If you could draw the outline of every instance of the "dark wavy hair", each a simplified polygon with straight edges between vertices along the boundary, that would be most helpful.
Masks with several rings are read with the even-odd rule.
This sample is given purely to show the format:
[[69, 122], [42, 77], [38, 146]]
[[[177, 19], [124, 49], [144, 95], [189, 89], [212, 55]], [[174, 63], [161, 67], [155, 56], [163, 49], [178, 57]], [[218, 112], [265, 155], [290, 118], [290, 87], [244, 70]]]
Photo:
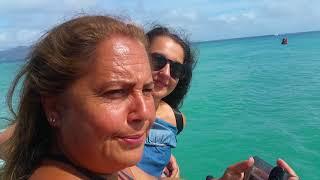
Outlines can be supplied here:
[[182, 33], [178, 33], [173, 30], [163, 26], [159, 25], [155, 25], [151, 30], [147, 32], [147, 36], [149, 40], [149, 43], [152, 44], [152, 42], [156, 37], [163, 36], [171, 38], [173, 40], [181, 46], [184, 52], [184, 59], [183, 63], [185, 66], [185, 74], [183, 78], [180, 78], [178, 83], [175, 89], [168, 95], [162, 99], [164, 101], [169, 104], [172, 108], [177, 109], [181, 107], [183, 103], [183, 100], [187, 93], [189, 89], [192, 77], [192, 71], [196, 65], [195, 50], [191, 48], [191, 44], [186, 35], [182, 35]]

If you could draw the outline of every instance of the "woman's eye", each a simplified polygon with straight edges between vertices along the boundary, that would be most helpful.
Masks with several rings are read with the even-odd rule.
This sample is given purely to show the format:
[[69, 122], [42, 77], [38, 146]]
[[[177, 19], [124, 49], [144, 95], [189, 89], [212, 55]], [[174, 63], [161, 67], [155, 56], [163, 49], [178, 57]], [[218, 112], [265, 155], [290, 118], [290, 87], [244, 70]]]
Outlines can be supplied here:
[[151, 96], [153, 92], [154, 89], [152, 88], [147, 88], [143, 89], [143, 94], [146, 96]]
[[104, 96], [111, 99], [121, 98], [127, 96], [128, 92], [127, 90], [123, 89], [117, 89], [113, 90], [110, 90], [104, 93]]

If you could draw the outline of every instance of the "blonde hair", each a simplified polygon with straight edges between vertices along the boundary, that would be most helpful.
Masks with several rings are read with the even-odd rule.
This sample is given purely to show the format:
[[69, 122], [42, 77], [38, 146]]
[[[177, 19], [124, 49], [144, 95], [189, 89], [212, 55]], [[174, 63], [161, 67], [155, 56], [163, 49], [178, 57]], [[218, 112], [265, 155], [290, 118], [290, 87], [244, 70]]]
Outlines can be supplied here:
[[[17, 75], [12, 84], [7, 97], [8, 108], [13, 113], [13, 119], [16, 123], [16, 127], [12, 136], [7, 142], [5, 146], [7, 156], [5, 165], [1, 173], [2, 179], [27, 179], [37, 167], [48, 152], [50, 147], [53, 142], [53, 135], [41, 102], [41, 96], [57, 95], [62, 92], [75, 80], [85, 73], [89, 63], [95, 59], [95, 49], [100, 42], [114, 35], [122, 35], [134, 38], [144, 44], [147, 51], [148, 43], [142, 29], [134, 25], [110, 16], [95, 16], [85, 15], [65, 22], [55, 27], [44, 35], [34, 46], [25, 65]], [[16, 114], [13, 107], [13, 95], [20, 80], [22, 84], [17, 112]]]

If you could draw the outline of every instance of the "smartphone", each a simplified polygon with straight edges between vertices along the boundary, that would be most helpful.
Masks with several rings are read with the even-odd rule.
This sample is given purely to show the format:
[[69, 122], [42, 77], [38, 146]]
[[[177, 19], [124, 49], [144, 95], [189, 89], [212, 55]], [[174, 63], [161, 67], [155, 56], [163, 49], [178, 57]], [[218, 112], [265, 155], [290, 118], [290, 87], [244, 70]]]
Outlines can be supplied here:
[[268, 163], [257, 156], [254, 156], [254, 165], [249, 169], [245, 172], [245, 175], [244, 180], [288, 180], [288, 173], [285, 172], [281, 167], [277, 166], [274, 167]]

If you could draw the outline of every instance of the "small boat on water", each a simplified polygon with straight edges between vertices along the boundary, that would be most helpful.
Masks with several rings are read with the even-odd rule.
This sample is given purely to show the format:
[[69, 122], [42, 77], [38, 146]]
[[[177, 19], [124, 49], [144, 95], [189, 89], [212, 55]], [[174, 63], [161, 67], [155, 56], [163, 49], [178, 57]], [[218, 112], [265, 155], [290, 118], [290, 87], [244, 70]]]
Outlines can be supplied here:
[[283, 38], [281, 44], [284, 45], [288, 44], [288, 39], [287, 38]]

